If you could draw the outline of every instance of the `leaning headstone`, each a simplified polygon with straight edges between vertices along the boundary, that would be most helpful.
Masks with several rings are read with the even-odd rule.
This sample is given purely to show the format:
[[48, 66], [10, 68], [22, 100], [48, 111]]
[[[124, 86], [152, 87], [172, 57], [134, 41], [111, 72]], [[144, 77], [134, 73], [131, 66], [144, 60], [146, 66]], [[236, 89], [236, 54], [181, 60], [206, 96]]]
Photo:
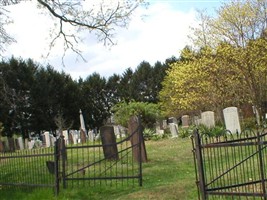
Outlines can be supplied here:
[[201, 115], [201, 124], [202, 124], [207, 127], [209, 128], [213, 128], [215, 125], [215, 116], [213, 111], [204, 111], [206, 112], [202, 112]]
[[86, 134], [84, 130], [82, 128], [80, 131], [80, 137], [82, 145], [84, 143], [86, 143]]
[[172, 138], [178, 137], [178, 123], [176, 118], [172, 117], [168, 119], [169, 124], [169, 128], [171, 133]]
[[49, 132], [45, 131], [47, 132], [44, 132], [45, 140], [46, 147], [50, 147], [51, 145], [50, 136]]
[[[132, 135], [130, 139], [131, 143], [131, 144], [133, 147], [133, 152], [134, 160], [138, 162], [140, 161], [143, 162], [147, 162], [147, 156], [145, 144], [143, 135], [143, 131], [140, 127], [140, 123], [138, 117], [134, 116], [135, 117], [131, 117], [128, 123], [129, 136], [130, 135]], [[141, 158], [139, 160], [139, 157], [141, 154]], [[141, 145], [141, 148], [140, 147], [139, 145]], [[140, 150], [141, 149], [141, 153]]]
[[19, 149], [22, 150], [24, 149], [24, 142], [22, 137], [19, 137], [18, 140]]
[[225, 108], [223, 111], [224, 118], [225, 124], [227, 130], [231, 131], [231, 133], [237, 133], [235, 132], [241, 133], [241, 129], [239, 119], [238, 111], [237, 107], [227, 107], [229, 108]]
[[190, 125], [189, 120], [189, 115], [184, 115], [181, 117], [182, 123], [182, 127], [184, 128], [189, 127], [189, 123]]
[[100, 128], [100, 135], [103, 147], [104, 154], [105, 158], [111, 160], [115, 160], [119, 159], [117, 146], [116, 142], [116, 138], [114, 133], [114, 129], [113, 126], [104, 126]]

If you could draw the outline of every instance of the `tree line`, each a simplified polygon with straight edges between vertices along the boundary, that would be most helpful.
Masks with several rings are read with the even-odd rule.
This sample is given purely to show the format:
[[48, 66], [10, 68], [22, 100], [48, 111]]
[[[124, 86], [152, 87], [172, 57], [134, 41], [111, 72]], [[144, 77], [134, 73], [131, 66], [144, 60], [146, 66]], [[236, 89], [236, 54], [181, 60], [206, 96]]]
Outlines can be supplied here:
[[0, 120], [4, 129], [3, 131], [4, 135], [22, 134], [24, 137], [28, 137], [29, 133], [39, 133], [44, 130], [55, 132], [58, 128], [67, 129], [79, 129], [80, 125], [79, 118], [79, 110], [82, 110], [85, 120], [87, 129], [97, 129], [104, 124], [111, 115], [111, 108], [119, 102], [128, 102], [132, 101], [154, 103], [159, 103], [158, 94], [161, 89], [161, 83], [170, 64], [178, 60], [174, 57], [168, 59], [163, 63], [157, 62], [152, 66], [148, 62], [144, 61], [139, 64], [135, 70], [128, 68], [121, 75], [115, 74], [107, 78], [101, 76], [97, 73], [91, 74], [84, 79], [73, 80], [72, 77], [64, 72], [59, 72], [49, 65], [45, 67], [41, 66], [30, 59], [25, 60], [12, 57], [7, 61], [0, 62]]

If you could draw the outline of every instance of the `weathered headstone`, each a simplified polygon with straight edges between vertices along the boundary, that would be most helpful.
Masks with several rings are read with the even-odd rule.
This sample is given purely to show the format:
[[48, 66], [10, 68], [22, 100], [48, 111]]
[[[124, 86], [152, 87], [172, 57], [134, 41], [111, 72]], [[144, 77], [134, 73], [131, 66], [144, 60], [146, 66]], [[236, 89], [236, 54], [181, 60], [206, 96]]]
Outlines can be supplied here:
[[172, 138], [178, 137], [178, 123], [176, 118], [173, 117], [168, 119], [170, 132], [171, 132]]
[[100, 129], [100, 135], [103, 147], [104, 155], [106, 159], [115, 160], [119, 159], [117, 146], [116, 141], [116, 136], [115, 138], [114, 130], [113, 126], [102, 126]]
[[28, 145], [29, 149], [33, 149], [34, 147], [35, 141], [34, 140], [30, 140], [32, 141], [28, 142]]
[[213, 111], [204, 111], [206, 112], [202, 112], [201, 115], [201, 124], [202, 124], [207, 127], [209, 128], [213, 128], [215, 125], [215, 116]]
[[167, 129], [168, 125], [167, 127], [167, 120], [163, 120], [162, 123], [162, 127], [164, 130]]
[[239, 119], [238, 111], [237, 107], [227, 107], [229, 108], [225, 108], [223, 111], [224, 118], [226, 129], [232, 132], [233, 133], [237, 133], [235, 132], [241, 133], [241, 129]]
[[24, 143], [24, 148], [27, 149], [28, 149], [28, 138], [25, 138]]
[[82, 128], [80, 131], [80, 137], [82, 145], [84, 143], [86, 143], [86, 134]]
[[198, 116], [193, 116], [193, 119], [192, 120], [194, 125], [198, 126], [199, 125], [202, 123], [201, 118]]
[[55, 146], [56, 137], [55, 137], [52, 135], [50, 135], [50, 142], [51, 146]]
[[184, 128], [189, 127], [189, 123], [190, 125], [189, 120], [189, 115], [184, 115], [181, 117], [182, 123], [182, 127]]
[[15, 150], [20, 150], [19, 145], [18, 139], [16, 137], [14, 140], [15, 148]]
[[4, 152], [5, 150], [3, 142], [0, 140], [0, 152]]
[[95, 139], [93, 130], [89, 130], [88, 133], [88, 139], [89, 141], [93, 141]]
[[24, 142], [22, 137], [19, 137], [18, 140], [19, 149], [22, 150], [24, 149]]
[[8, 141], [9, 151], [14, 152], [15, 150], [15, 142], [13, 138], [8, 137]]
[[51, 145], [50, 136], [49, 132], [45, 131], [47, 132], [44, 132], [45, 140], [46, 147], [50, 147]]
[[[140, 161], [143, 162], [147, 162], [147, 156], [144, 139], [143, 135], [143, 131], [140, 127], [140, 123], [138, 117], [134, 116], [135, 117], [131, 117], [128, 123], [128, 125], [129, 135], [133, 135], [132, 136], [130, 139], [131, 143], [133, 147], [133, 152], [134, 160], [138, 162]], [[141, 148], [140, 147], [139, 145], [141, 145]], [[140, 148], [141, 149], [141, 153], [140, 150]], [[141, 159], [140, 157], [141, 154]]]
[[156, 121], [156, 134], [159, 135], [163, 135], [164, 134], [164, 130], [163, 130], [161, 125], [159, 121]]
[[69, 143], [69, 137], [68, 130], [63, 130], [62, 133], [64, 137], [65, 143], [67, 146]]

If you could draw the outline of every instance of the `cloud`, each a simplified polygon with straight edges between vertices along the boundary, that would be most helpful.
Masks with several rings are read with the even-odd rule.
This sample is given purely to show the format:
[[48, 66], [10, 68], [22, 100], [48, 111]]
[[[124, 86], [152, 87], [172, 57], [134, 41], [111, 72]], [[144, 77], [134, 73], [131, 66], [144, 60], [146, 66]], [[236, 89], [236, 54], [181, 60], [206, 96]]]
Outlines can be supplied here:
[[[27, 2], [22, 5], [18, 4], [12, 8], [12, 15], [14, 19], [14, 23], [8, 26], [8, 30], [15, 38], [18, 42], [9, 46], [8, 50], [4, 56], [14, 55], [16, 57], [31, 58], [45, 65], [49, 62], [54, 68], [60, 71], [62, 70], [69, 74], [75, 79], [79, 77], [85, 78], [92, 73], [96, 72], [103, 76], [108, 77], [115, 73], [122, 74], [126, 68], [130, 67], [134, 69], [144, 60], [149, 62], [153, 65], [157, 61], [163, 62], [172, 56], [179, 57], [179, 51], [184, 48], [188, 41], [187, 36], [189, 32], [189, 27], [195, 23], [195, 12], [192, 10], [187, 12], [183, 12], [178, 10], [166, 1], [160, 1], [150, 5], [147, 9], [143, 7], [139, 7], [127, 29], [118, 28], [116, 36], [117, 45], [111, 47], [107, 47], [102, 44], [95, 41], [93, 34], [87, 37], [81, 47], [83, 50], [83, 55], [88, 62], [83, 62], [79, 57], [77, 62], [77, 55], [72, 52], [68, 51], [64, 59], [65, 67], [62, 66], [61, 57], [63, 53], [59, 45], [52, 51], [48, 60], [42, 59], [42, 54], [48, 50], [49, 36], [48, 28], [53, 22], [45, 16], [41, 16], [33, 3]], [[23, 11], [21, 8], [23, 5]]]

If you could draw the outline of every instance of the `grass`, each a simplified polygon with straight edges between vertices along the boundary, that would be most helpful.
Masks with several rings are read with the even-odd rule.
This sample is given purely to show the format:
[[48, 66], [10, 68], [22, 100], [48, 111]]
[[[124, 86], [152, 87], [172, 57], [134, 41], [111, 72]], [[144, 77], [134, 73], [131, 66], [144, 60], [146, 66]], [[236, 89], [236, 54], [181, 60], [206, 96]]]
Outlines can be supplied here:
[[56, 198], [53, 194], [52, 189], [48, 188], [42, 189], [29, 189], [25, 190], [10, 188], [12, 189], [0, 189], [0, 199], [6, 199], [10, 200], [15, 199], [26, 200], [40, 200], [44, 199], [65, 200], [84, 200], [91, 199], [89, 200], [98, 199], [96, 200], [107, 199], [129, 200], [134, 199], [143, 200], [151, 199], [156, 200], [169, 199], [186, 200], [197, 199], [197, 190], [195, 182], [195, 170], [193, 161], [191, 140], [187, 138], [183, 139], [179, 138], [173, 139], [166, 139], [155, 141], [146, 141], [146, 148], [149, 161], [143, 164], [143, 187], [129, 185], [125, 184], [124, 185], [112, 186], [102, 184], [101, 187], [97, 186], [76, 187], [64, 189], [60, 187], [60, 193]]

